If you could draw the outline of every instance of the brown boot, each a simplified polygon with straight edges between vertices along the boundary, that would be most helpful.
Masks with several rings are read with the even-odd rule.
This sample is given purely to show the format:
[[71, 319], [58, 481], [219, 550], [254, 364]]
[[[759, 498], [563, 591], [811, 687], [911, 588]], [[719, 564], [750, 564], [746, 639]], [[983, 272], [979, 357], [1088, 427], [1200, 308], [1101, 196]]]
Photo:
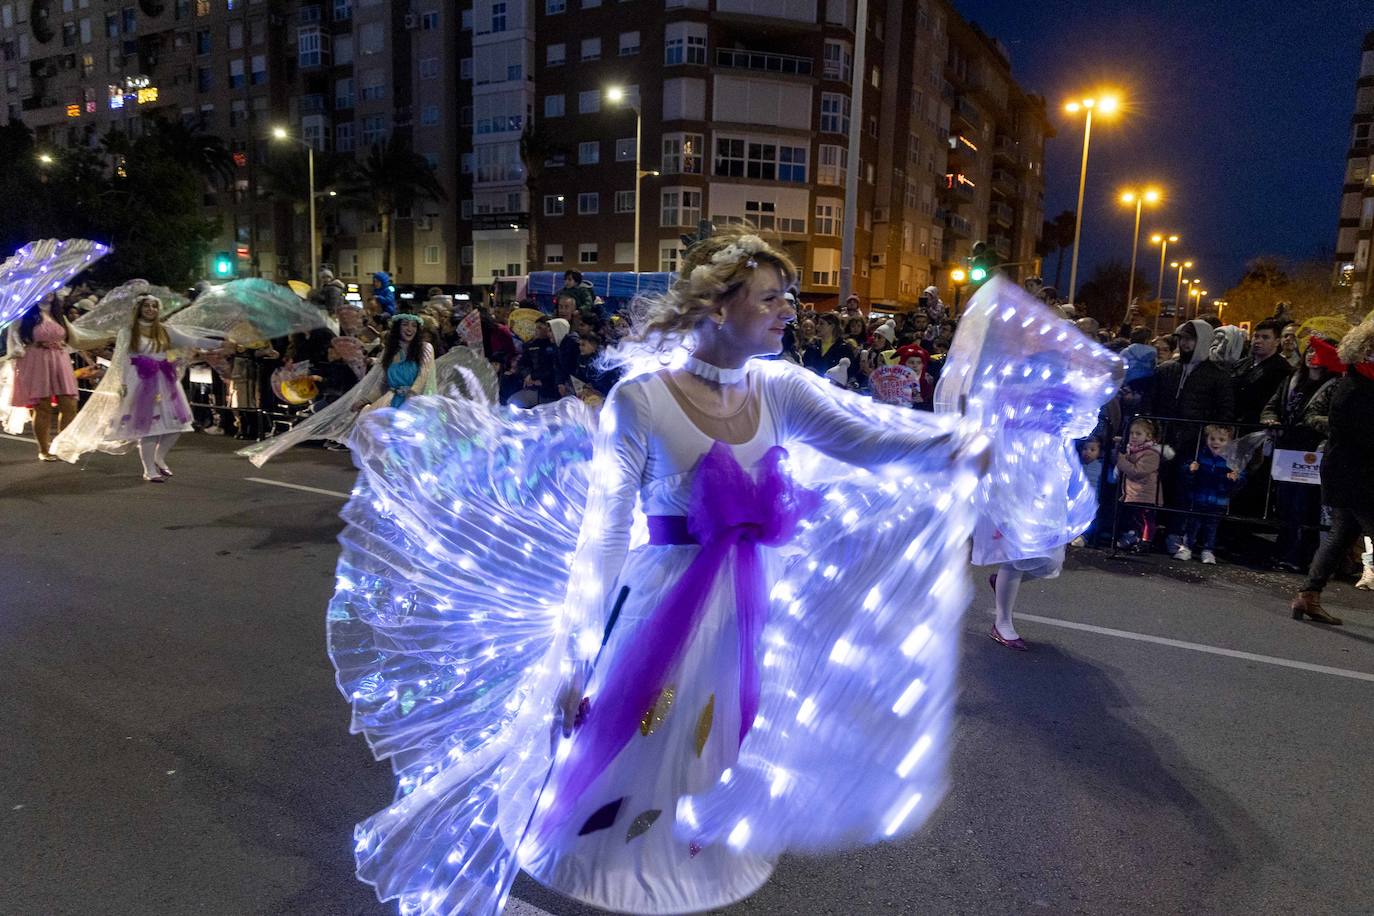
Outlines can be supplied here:
[[1320, 592], [1306, 591], [1298, 593], [1291, 603], [1290, 607], [1294, 620], [1301, 620], [1304, 615], [1319, 623], [1336, 626], [1341, 625], [1342, 620], [1327, 613], [1321, 605]]

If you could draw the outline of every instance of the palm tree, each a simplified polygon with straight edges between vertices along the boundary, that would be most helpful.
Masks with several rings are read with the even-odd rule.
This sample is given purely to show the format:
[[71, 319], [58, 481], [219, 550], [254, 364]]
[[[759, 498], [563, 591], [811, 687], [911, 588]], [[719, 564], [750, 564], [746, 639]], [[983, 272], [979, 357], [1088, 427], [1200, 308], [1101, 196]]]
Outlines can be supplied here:
[[[530, 199], [530, 209], [532, 213], [537, 201], [541, 201], [540, 190], [547, 162], [559, 154], [567, 154], [567, 148], [555, 142], [549, 134], [531, 124], [527, 124], [520, 140], [520, 154], [525, 171], [527, 187]], [[531, 266], [540, 264], [538, 257], [539, 248], [536, 233], [537, 220], [531, 219], [529, 223], [527, 261]]]
[[1062, 270], [1065, 251], [1072, 248], [1076, 226], [1076, 216], [1074, 211], [1063, 211], [1052, 220], [1048, 220], [1043, 223], [1040, 253], [1044, 256], [1057, 252], [1057, 258], [1055, 278], [1055, 287], [1061, 289]]
[[383, 236], [383, 252], [382, 269], [390, 274], [394, 224], [397, 210], [410, 207], [421, 200], [446, 201], [447, 194], [428, 160], [413, 150], [408, 141], [394, 134], [383, 144], [374, 144], [363, 162], [358, 165], [341, 192], [348, 199], [377, 217]]
[[[291, 202], [293, 227], [288, 236], [290, 241], [291, 263], [300, 272], [297, 256], [294, 221], [307, 213], [310, 194], [308, 163], [305, 151], [298, 148], [278, 149], [269, 161], [259, 169], [258, 178], [261, 188], [274, 199]], [[339, 207], [342, 199], [329, 193], [355, 186], [357, 165], [353, 159], [343, 154], [316, 151], [315, 156], [315, 189], [318, 203], [323, 207]], [[323, 249], [321, 256], [323, 262], [331, 261], [333, 254], [333, 243], [326, 232], [321, 240]]]

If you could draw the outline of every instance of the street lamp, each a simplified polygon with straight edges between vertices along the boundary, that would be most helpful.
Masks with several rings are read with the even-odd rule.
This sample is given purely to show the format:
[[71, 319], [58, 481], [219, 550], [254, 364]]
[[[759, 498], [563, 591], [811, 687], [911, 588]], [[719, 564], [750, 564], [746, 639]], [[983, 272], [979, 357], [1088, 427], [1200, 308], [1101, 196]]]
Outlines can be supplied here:
[[303, 140], [292, 137], [285, 127], [277, 126], [270, 131], [274, 140], [292, 142], [303, 146], [307, 149], [308, 165], [309, 205], [311, 261], [310, 285], [314, 287], [318, 282], [318, 245], [316, 219], [316, 200], [313, 146]]
[[1128, 312], [1133, 299], [1138, 250], [1139, 232], [1143, 206], [1147, 203], [1153, 205], [1159, 202], [1162, 193], [1156, 188], [1151, 187], [1143, 189], [1133, 189], [1122, 192], [1120, 199], [1123, 204], [1135, 206], [1135, 225], [1134, 229], [1130, 272], [1128, 284], [1127, 307]]
[[1164, 274], [1168, 244], [1179, 242], [1180, 236], [1176, 234], [1154, 233], [1150, 239], [1151, 244], [1157, 244], [1161, 246], [1161, 253], [1159, 267], [1159, 276], [1157, 296], [1158, 306], [1156, 310], [1153, 332], [1153, 336], [1157, 337], [1160, 315], [1162, 311], [1162, 299], [1164, 284]]
[[1085, 122], [1082, 155], [1075, 222], [1075, 229], [1071, 267], [1070, 287], [1068, 293], [1068, 302], [1073, 303], [1075, 298], [1077, 273], [1082, 226], [1084, 194], [1093, 115], [1095, 111], [1108, 116], [1115, 113], [1120, 107], [1119, 96], [1110, 93], [1069, 102], [1065, 106], [1065, 111], [1070, 114], [1085, 113]]
[[634, 270], [637, 274], [640, 270], [641, 185], [643, 177], [660, 175], [658, 171], [642, 169], [642, 114], [637, 98], [632, 100], [626, 89], [620, 86], [611, 86], [604, 91], [607, 100], [615, 104], [622, 104], [630, 108], [636, 115], [635, 142], [634, 221], [633, 242]]
[[46, 152], [38, 154], [37, 159], [40, 164], [45, 166], [53, 164], [55, 162], [55, 158], [49, 153]]
[[1174, 300], [1176, 312], [1175, 318], [1180, 319], [1183, 315], [1183, 310], [1180, 300], [1183, 283], [1183, 270], [1193, 268], [1193, 262], [1189, 260], [1181, 262], [1171, 262], [1170, 267], [1178, 269], [1178, 274], [1176, 286], [1176, 291]]

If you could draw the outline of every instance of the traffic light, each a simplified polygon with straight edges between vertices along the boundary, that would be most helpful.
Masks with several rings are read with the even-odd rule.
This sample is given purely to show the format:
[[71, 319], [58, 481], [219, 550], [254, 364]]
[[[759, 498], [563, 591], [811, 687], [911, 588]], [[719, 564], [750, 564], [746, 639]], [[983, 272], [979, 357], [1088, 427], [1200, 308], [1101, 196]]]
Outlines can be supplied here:
[[229, 252], [216, 252], [212, 259], [212, 272], [216, 278], [230, 278], [234, 276], [234, 261]]
[[979, 241], [973, 246], [970, 258], [969, 278], [971, 283], [976, 284], [982, 283], [995, 273], [1000, 265], [1000, 259], [992, 249], [985, 242]]

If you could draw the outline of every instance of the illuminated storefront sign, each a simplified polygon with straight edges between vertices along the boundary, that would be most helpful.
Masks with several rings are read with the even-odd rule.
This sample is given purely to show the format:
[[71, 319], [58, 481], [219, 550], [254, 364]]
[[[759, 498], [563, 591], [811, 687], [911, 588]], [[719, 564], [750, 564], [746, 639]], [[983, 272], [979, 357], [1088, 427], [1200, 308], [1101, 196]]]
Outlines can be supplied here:
[[128, 105], [141, 105], [157, 102], [159, 98], [159, 91], [157, 87], [151, 85], [149, 78], [145, 76], [134, 76], [126, 78], [121, 85], [112, 85], [108, 86], [109, 104], [110, 109], [120, 109]]

